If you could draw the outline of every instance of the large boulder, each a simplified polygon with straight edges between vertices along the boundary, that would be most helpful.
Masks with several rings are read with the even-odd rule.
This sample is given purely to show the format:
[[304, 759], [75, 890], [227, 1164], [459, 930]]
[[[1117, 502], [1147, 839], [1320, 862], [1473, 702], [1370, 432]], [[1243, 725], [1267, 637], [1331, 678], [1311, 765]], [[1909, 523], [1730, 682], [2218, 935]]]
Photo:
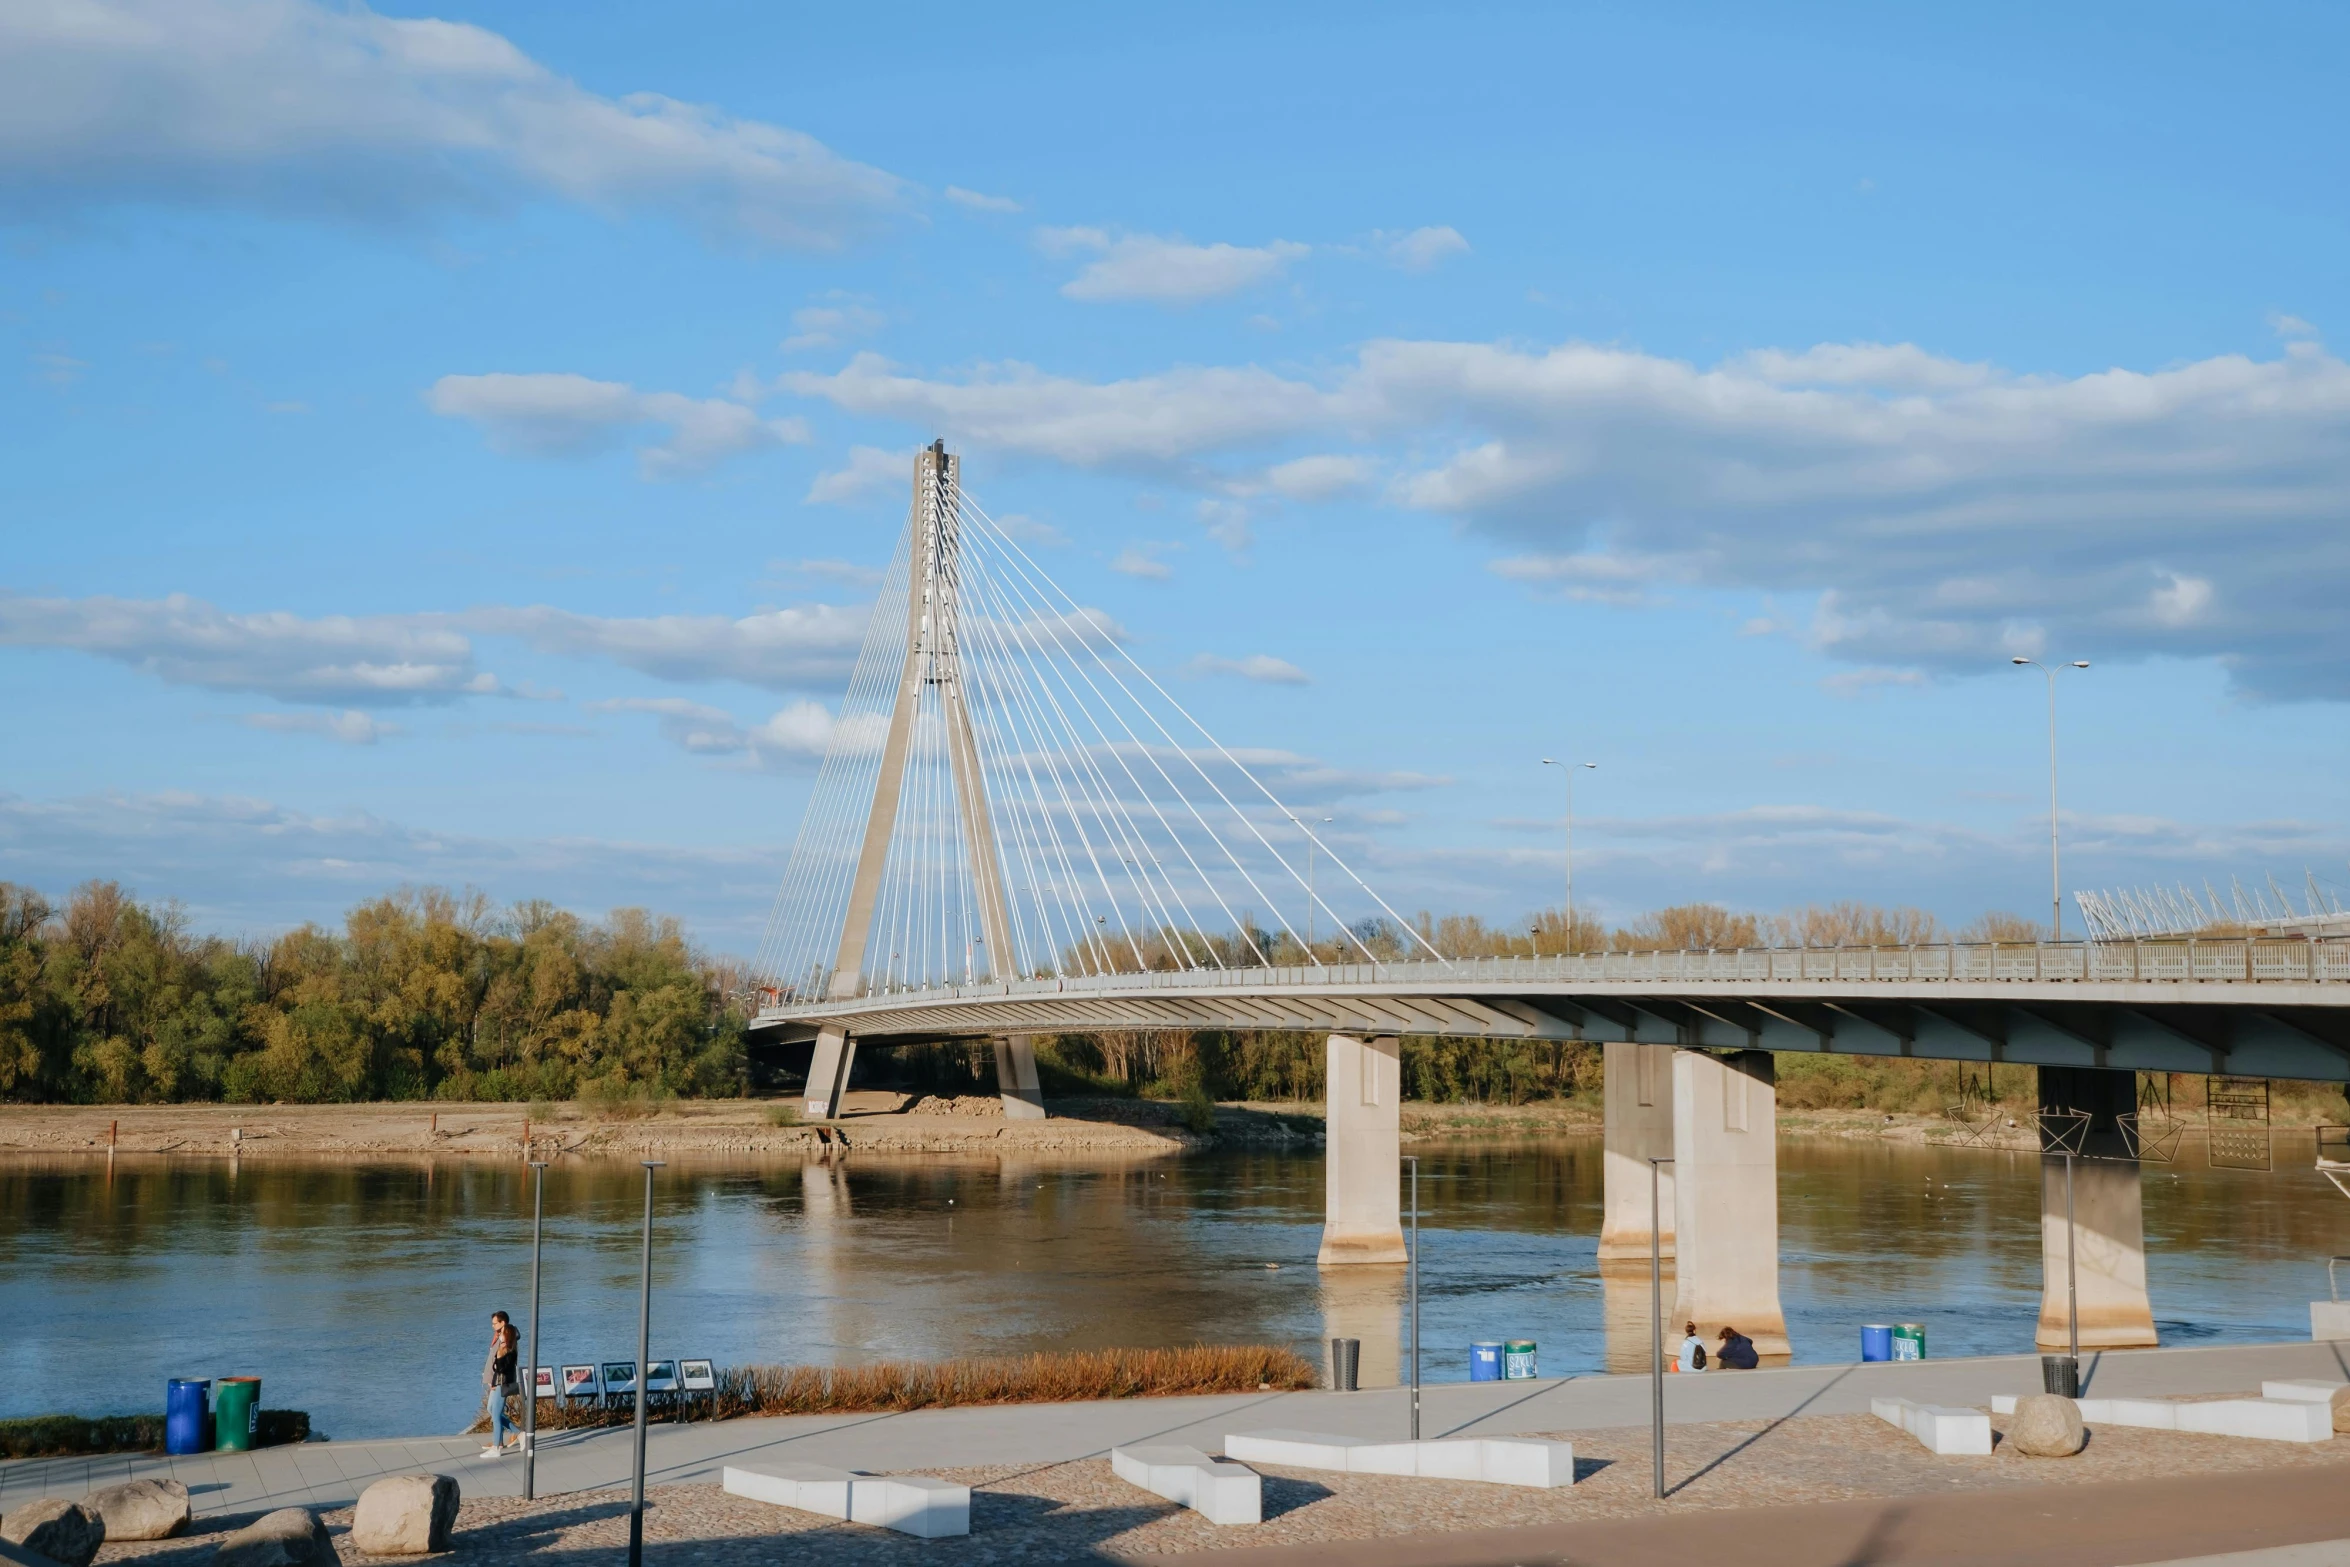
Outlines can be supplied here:
[[83, 1504], [48, 1497], [11, 1510], [0, 1524], [0, 1537], [66, 1567], [88, 1567], [106, 1538], [106, 1527], [99, 1514]]
[[306, 1509], [297, 1507], [278, 1510], [222, 1538], [216, 1551], [215, 1567], [334, 1567], [338, 1559], [326, 1527], [318, 1517]]
[[85, 1498], [83, 1505], [100, 1514], [106, 1539], [113, 1541], [154, 1540], [176, 1536], [187, 1528], [191, 1514], [188, 1488], [178, 1481], [141, 1478], [101, 1489]]
[[2058, 1395], [2038, 1394], [2020, 1398], [2004, 1435], [2009, 1449], [2032, 1457], [2069, 1457], [2079, 1453], [2085, 1442], [2085, 1430], [2076, 1402]]
[[2337, 1433], [2350, 1432], [2350, 1383], [2334, 1390], [2331, 1396], [2332, 1428]]
[[460, 1495], [457, 1480], [444, 1474], [391, 1476], [370, 1484], [358, 1499], [350, 1534], [351, 1543], [360, 1551], [374, 1555], [413, 1555], [449, 1550], [451, 1533], [458, 1513]]

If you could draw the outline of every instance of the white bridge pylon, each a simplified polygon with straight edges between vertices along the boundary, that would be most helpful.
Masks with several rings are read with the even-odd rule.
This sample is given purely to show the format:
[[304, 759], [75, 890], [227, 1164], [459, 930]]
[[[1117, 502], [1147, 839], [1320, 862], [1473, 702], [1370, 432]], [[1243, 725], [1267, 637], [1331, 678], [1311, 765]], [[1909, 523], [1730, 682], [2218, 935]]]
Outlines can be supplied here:
[[[1279, 751], [1236, 752], [1223, 746], [1129, 653], [1124, 633], [1107, 615], [1082, 607], [1049, 577], [1015, 534], [963, 494], [959, 460], [939, 441], [915, 455], [909, 522], [887, 571], [756, 961], [771, 1003], [835, 1001], [983, 981], [1377, 962], [1358, 922], [1381, 917], [1404, 943], [1437, 954], [1268, 783], [1300, 772], [1301, 759]], [[807, 1096], [813, 1113], [835, 1114], [855, 1046], [843, 1026], [818, 1033]], [[998, 1040], [999, 1085], [1012, 1115], [1043, 1113], [1026, 1036]]]

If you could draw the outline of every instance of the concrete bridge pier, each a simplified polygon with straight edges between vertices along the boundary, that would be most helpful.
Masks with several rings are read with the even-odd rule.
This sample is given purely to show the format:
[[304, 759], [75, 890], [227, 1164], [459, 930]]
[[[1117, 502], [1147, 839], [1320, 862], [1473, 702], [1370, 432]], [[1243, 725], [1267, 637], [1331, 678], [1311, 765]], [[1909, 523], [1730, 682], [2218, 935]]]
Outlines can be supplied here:
[[1047, 1116], [1042, 1103], [1040, 1082], [1030, 1035], [1014, 1035], [993, 1040], [998, 1087], [1007, 1120], [1043, 1119]]
[[1403, 1264], [1407, 1256], [1401, 1228], [1400, 1165], [1400, 1057], [1396, 1036], [1365, 1038], [1333, 1033], [1327, 1039], [1326, 1102], [1326, 1224], [1317, 1260], [1320, 1267]]
[[828, 1026], [820, 1030], [812, 1051], [805, 1091], [806, 1114], [816, 1118], [829, 1119], [837, 1117], [856, 1052], [856, 1042], [840, 1028]]
[[1680, 1325], [1693, 1321], [1711, 1351], [1726, 1324], [1751, 1339], [1762, 1357], [1791, 1354], [1779, 1292], [1774, 1060], [1768, 1051], [1750, 1050], [1721, 1055], [1683, 1048], [1672, 1057], [1672, 1128], [1675, 1183], [1676, 1301], [1668, 1326], [1668, 1343], [1677, 1342]]
[[[2158, 1343], [2147, 1290], [2140, 1166], [2118, 1124], [2118, 1117], [2136, 1112], [2136, 1075], [2133, 1070], [2045, 1066], [2038, 1068], [2040, 1109], [2082, 1111], [2091, 1116], [2073, 1166], [2073, 1269], [2078, 1295], [2079, 1343], [2083, 1349], [2150, 1347]], [[2042, 1121], [2042, 1177], [2043, 1296], [2035, 1340], [2042, 1350], [2064, 1350], [2068, 1341], [2066, 1171], [2061, 1151], [2050, 1152], [2057, 1129]]]
[[[1603, 1217], [1596, 1255], [1603, 1271], [1636, 1266], [1645, 1273], [1650, 1258], [1651, 1158], [1674, 1158], [1673, 1085], [1673, 1046], [1607, 1042], [1603, 1048], [1604, 1151], [1603, 1156]], [[1675, 1166], [1667, 1165], [1657, 1172], [1656, 1207], [1661, 1228], [1660, 1255], [1668, 1262], [1675, 1258]]]

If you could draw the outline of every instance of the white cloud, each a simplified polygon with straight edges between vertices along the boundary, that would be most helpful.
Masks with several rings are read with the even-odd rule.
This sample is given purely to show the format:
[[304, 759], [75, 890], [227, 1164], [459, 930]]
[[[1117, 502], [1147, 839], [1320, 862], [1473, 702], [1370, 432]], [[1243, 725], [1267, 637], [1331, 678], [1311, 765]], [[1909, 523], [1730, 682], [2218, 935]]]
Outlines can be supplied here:
[[1240, 247], [1225, 243], [1194, 245], [1177, 238], [1137, 234], [1114, 234], [1096, 227], [1039, 229], [1036, 242], [1046, 254], [1059, 257], [1085, 253], [1095, 256], [1060, 291], [1065, 297], [1086, 302], [1142, 302], [1166, 305], [1188, 305], [1228, 296], [1275, 281], [1291, 263], [1309, 253], [1309, 246], [1279, 239], [1261, 247]]
[[887, 574], [880, 568], [835, 559], [804, 559], [796, 561], [770, 562], [770, 570], [792, 575], [811, 576], [837, 581], [849, 586], [867, 590], [877, 589]]
[[1430, 271], [1450, 256], [1468, 253], [1471, 247], [1463, 236], [1449, 226], [1431, 226], [1400, 233], [1375, 232], [1372, 237], [1373, 244], [1394, 265], [1407, 272], [1422, 273]]
[[1068, 545], [1069, 539], [1059, 528], [1022, 514], [1012, 513], [997, 516], [993, 519], [999, 530], [1017, 542], [1028, 545], [1046, 547], [1062, 547]]
[[1841, 672], [1827, 677], [1821, 685], [1832, 694], [1848, 697], [1856, 697], [1889, 687], [1917, 687], [1926, 684], [1926, 675], [1920, 670], [1871, 666]]
[[729, 457], [809, 440], [806, 422], [796, 419], [767, 420], [742, 403], [717, 398], [697, 399], [673, 392], [640, 392], [623, 383], [600, 381], [569, 373], [443, 375], [426, 393], [427, 404], [436, 415], [466, 419], [483, 429], [494, 448], [509, 453], [545, 457], [584, 456], [610, 448], [627, 431], [651, 424], [669, 426], [667, 439], [638, 448], [640, 470], [647, 479], [700, 474]]
[[912, 466], [908, 455], [866, 446], [854, 446], [845, 467], [818, 475], [804, 498], [808, 503], [854, 504], [893, 490], [910, 493]]
[[1489, 562], [1488, 570], [1506, 579], [1536, 585], [1572, 601], [1627, 605], [1648, 602], [1648, 585], [1665, 578], [1689, 575], [1690, 564], [1667, 557], [1635, 557], [1604, 548], [1567, 553], [1508, 557]]
[[1327, 420], [1334, 411], [1327, 393], [1256, 368], [1182, 370], [1107, 384], [1047, 376], [1026, 365], [981, 366], [968, 381], [938, 381], [900, 374], [881, 355], [861, 353], [835, 375], [787, 371], [778, 384], [787, 392], [824, 399], [854, 414], [898, 420], [977, 447], [1051, 457], [1083, 468], [1180, 466], [1201, 454], [1232, 447], [1260, 445]]
[[1299, 667], [1285, 660], [1266, 654], [1255, 654], [1236, 659], [1201, 653], [1187, 665], [1187, 671], [1195, 675], [1229, 675], [1261, 683], [1291, 685], [1310, 684], [1310, 677]]
[[263, 694], [291, 702], [384, 705], [444, 701], [497, 689], [495, 677], [477, 670], [468, 638], [439, 621], [415, 616], [326, 616], [309, 619], [278, 611], [236, 615], [182, 594], [152, 601], [97, 597], [78, 599], [35, 598], [0, 592], [0, 645], [72, 649], [129, 665], [175, 685]]
[[[1232, 747], [1230, 752], [1287, 804], [1326, 803], [1348, 796], [1434, 789], [1450, 786], [1452, 778], [1407, 771], [1382, 771], [1339, 767], [1283, 749]], [[1199, 759], [1204, 763], [1215, 759], [1205, 755]]]
[[986, 194], [951, 185], [945, 188], [944, 195], [949, 202], [971, 210], [1000, 213], [1016, 213], [1023, 210], [1022, 204], [1011, 198]]
[[399, 732], [397, 726], [385, 723], [357, 710], [346, 710], [340, 713], [259, 713], [243, 715], [240, 721], [249, 727], [283, 733], [316, 733], [347, 744], [373, 745], [381, 737]]
[[1799, 353], [1767, 348], [1748, 352], [1730, 362], [1737, 372], [1774, 386], [1868, 387], [1879, 392], [1947, 390], [1985, 385], [1999, 378], [1989, 364], [1956, 362], [1936, 356], [1912, 344], [1861, 343], [1821, 344]]
[[1150, 580], [1170, 580], [1174, 574], [1172, 567], [1144, 552], [1142, 548], [1130, 546], [1122, 551], [1110, 564], [1111, 570], [1133, 577]]
[[906, 186], [893, 175], [843, 158], [804, 133], [644, 91], [607, 98], [553, 73], [498, 34], [472, 25], [293, 0], [23, 0], [0, 9], [0, 203], [28, 215], [126, 201], [220, 206], [371, 221], [552, 198], [611, 213], [658, 212], [724, 240], [828, 251], [868, 231], [906, 204]]
[[887, 315], [869, 305], [851, 302], [805, 307], [794, 312], [792, 320], [795, 331], [779, 345], [781, 352], [790, 353], [841, 344], [853, 338], [871, 335], [887, 324]]
[[2148, 596], [2149, 609], [2157, 622], [2167, 627], [2186, 627], [2202, 619], [2212, 603], [2214, 589], [2209, 579], [2176, 573], [2163, 573], [2168, 578], [2167, 585], [2155, 588]]
[[[760, 768], [776, 771], [803, 770], [821, 761], [840, 730], [833, 713], [818, 702], [800, 701], [780, 709], [758, 724], [744, 725], [723, 709], [680, 698], [621, 698], [585, 704], [589, 711], [646, 713], [658, 717], [664, 738], [693, 754], [738, 758]], [[867, 749], [878, 750], [887, 734], [887, 715], [868, 715], [852, 722], [849, 734]]]
[[182, 900], [197, 928], [234, 934], [288, 928], [308, 920], [336, 927], [351, 904], [404, 884], [479, 887], [496, 899], [546, 898], [591, 918], [630, 904], [686, 917], [700, 938], [724, 949], [749, 951], [759, 936], [789, 852], [788, 832], [769, 842], [709, 848], [579, 837], [472, 836], [420, 828], [361, 813], [339, 816], [305, 814], [265, 800], [173, 793], [32, 800], [0, 793], [0, 879], [41, 887], [55, 897], [89, 877], [121, 880], [143, 898]]
[[1197, 502], [1196, 511], [1210, 537], [1229, 551], [1238, 554], [1247, 551], [1254, 543], [1251, 512], [1241, 501], [1209, 498]]
[[[2350, 365], [2303, 337], [2267, 360], [2232, 354], [2150, 370], [2025, 376], [1895, 343], [1748, 352], [1709, 367], [1617, 347], [1380, 340], [1319, 381], [1249, 367], [1188, 369], [1096, 385], [1017, 367], [951, 380], [920, 379], [865, 356], [834, 377], [787, 378], [789, 389], [970, 441], [1092, 468], [1151, 470], [1228, 497], [1259, 483], [1226, 463], [1270, 444], [1377, 443], [1390, 502], [1451, 517], [1519, 552], [1506, 570], [1609, 592], [1601, 557], [1660, 564], [1643, 579], [1808, 599], [1811, 644], [1861, 666], [1978, 670], [2057, 638], [2080, 655], [2218, 657], [2252, 696], [2350, 698], [2350, 624], [2336, 614], [2350, 578]], [[1577, 561], [1563, 574], [1522, 562]]]
[[744, 616], [595, 617], [544, 606], [489, 606], [457, 613], [303, 617], [286, 612], [230, 613], [182, 594], [156, 600], [34, 598], [0, 592], [0, 645], [70, 649], [121, 662], [176, 685], [256, 693], [299, 704], [383, 706], [446, 702], [477, 695], [545, 695], [527, 687], [509, 688], [478, 667], [470, 634], [514, 637], [545, 653], [607, 660], [658, 678], [686, 682], [733, 680], [777, 690], [831, 689], [845, 679], [863, 636], [870, 606], [803, 605]]
[[1327, 499], [1364, 487], [1374, 475], [1375, 465], [1365, 457], [1338, 455], [1314, 455], [1291, 460], [1267, 469], [1265, 480], [1270, 488], [1289, 498], [1308, 501]]
[[590, 616], [544, 606], [481, 608], [453, 618], [477, 632], [515, 636], [539, 651], [573, 657], [599, 657], [665, 680], [683, 682], [731, 680], [772, 689], [828, 689], [844, 681], [862, 640], [871, 609], [812, 604], [736, 617], [701, 615], [619, 618]]

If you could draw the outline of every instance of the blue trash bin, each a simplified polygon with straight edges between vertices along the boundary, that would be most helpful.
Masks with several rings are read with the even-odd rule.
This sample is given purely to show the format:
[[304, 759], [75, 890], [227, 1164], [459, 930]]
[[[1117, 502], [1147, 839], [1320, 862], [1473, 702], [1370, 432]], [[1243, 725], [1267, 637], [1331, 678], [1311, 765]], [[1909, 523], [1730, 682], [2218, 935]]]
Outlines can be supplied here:
[[166, 1425], [166, 1452], [172, 1455], [196, 1454], [207, 1450], [206, 1433], [209, 1379], [170, 1379], [167, 1389]]
[[1475, 1382], [1503, 1380], [1503, 1345], [1499, 1342], [1474, 1342], [1470, 1347], [1470, 1381]]
[[1861, 1330], [1861, 1358], [1865, 1362], [1890, 1361], [1893, 1357], [1892, 1338], [1893, 1330], [1891, 1325], [1864, 1325]]

